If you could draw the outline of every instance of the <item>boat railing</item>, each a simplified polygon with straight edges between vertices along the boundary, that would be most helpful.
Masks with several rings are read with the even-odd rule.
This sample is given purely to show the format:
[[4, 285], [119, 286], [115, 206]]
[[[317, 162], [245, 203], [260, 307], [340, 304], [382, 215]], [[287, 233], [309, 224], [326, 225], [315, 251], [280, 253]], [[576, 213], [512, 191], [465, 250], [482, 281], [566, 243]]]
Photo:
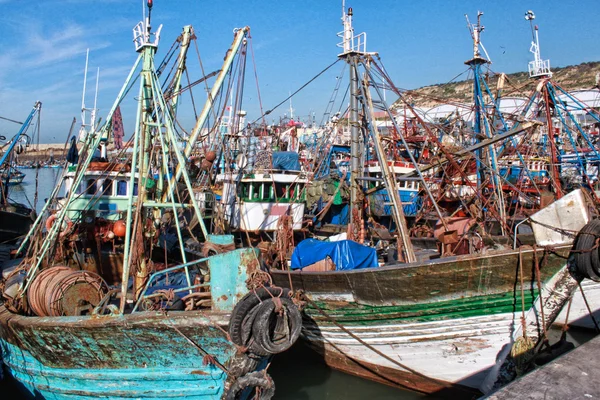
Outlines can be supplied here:
[[551, 75], [550, 64], [550, 60], [536, 60], [529, 62], [528, 67], [530, 77], [535, 77], [547, 75]]
[[154, 293], [146, 294], [151, 287], [152, 282], [159, 276], [178, 271], [185, 271], [187, 286], [171, 290], [175, 293], [189, 292], [189, 294], [193, 293], [193, 290], [197, 289], [210, 287], [210, 284], [192, 284], [189, 268], [199, 264], [208, 260], [211, 257], [206, 257], [182, 264], [159, 271], [153, 273], [148, 280], [135, 305], [132, 311], [132, 313], [136, 312], [144, 300], [146, 300], [162, 296], [162, 293]]
[[[341, 42], [336, 45], [346, 51], [344, 52], [349, 52], [366, 53], [367, 37], [365, 32], [352, 36], [347, 40], [345, 39]], [[344, 33], [343, 31], [339, 33], [338, 32], [338, 36], [344, 38]]]
[[243, 179], [254, 179], [258, 173], [263, 175], [263, 177], [257, 179], [272, 178], [271, 175], [281, 174], [282, 175], [299, 175], [299, 179], [308, 179], [308, 171], [295, 170], [273, 169], [257, 169], [257, 170], [247, 173], [243, 175]]
[[[150, 46], [157, 47], [160, 39], [160, 35], [162, 28], [161, 24], [156, 32], [150, 32], [147, 28], [149, 21], [145, 22], [139, 22], [133, 29], [133, 43], [134, 41], [136, 51], [138, 51], [145, 46]], [[152, 38], [154, 39], [152, 42]]]

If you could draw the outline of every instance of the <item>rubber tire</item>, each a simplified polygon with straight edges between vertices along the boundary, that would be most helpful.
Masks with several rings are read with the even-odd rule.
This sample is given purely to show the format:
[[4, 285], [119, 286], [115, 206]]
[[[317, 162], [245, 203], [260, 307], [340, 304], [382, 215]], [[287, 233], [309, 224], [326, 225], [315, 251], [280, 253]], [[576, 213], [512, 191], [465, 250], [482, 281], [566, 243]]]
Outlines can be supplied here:
[[[577, 271], [586, 278], [596, 281], [600, 281], [600, 274], [597, 273], [594, 267], [594, 261], [598, 262], [598, 266], [600, 269], [600, 259], [598, 253], [599, 248], [594, 250], [593, 252], [574, 253], [574, 260]], [[576, 250], [584, 250], [592, 248], [595, 244], [597, 236], [600, 232], [600, 220], [592, 220], [581, 229], [575, 241], [573, 248]]]
[[[600, 237], [600, 220], [596, 219], [591, 221], [583, 227], [580, 233], [589, 234], [594, 237], [594, 242], [592, 245], [593, 248], [598, 237]], [[600, 247], [591, 251], [590, 255], [591, 263], [591, 267], [596, 276], [600, 277]]]
[[289, 298], [289, 289], [281, 288], [263, 287], [247, 294], [235, 305], [231, 315], [228, 331], [231, 339], [233, 343], [239, 346], [247, 346], [252, 333], [252, 327], [254, 320], [256, 314], [251, 311], [264, 300], [269, 299], [273, 296], [278, 297], [285, 297]]
[[276, 303], [271, 299], [265, 301], [259, 306], [252, 329], [252, 335], [255, 339], [256, 343], [260, 345], [261, 349], [270, 354], [277, 354], [288, 350], [296, 341], [300, 334], [302, 326], [302, 317], [298, 308], [290, 298], [281, 297], [281, 302], [287, 313], [288, 323], [288, 327], [290, 335], [273, 341], [271, 337], [271, 328], [274, 316], [277, 319], [276, 330], [282, 321], [282, 317], [278, 316], [275, 311]]
[[247, 374], [235, 380], [225, 397], [225, 400], [236, 400], [238, 395], [248, 388], [259, 387], [263, 389], [260, 398], [249, 397], [252, 399], [259, 400], [270, 400], [273, 396], [275, 392], [275, 384], [272, 378], [265, 371], [256, 371]]

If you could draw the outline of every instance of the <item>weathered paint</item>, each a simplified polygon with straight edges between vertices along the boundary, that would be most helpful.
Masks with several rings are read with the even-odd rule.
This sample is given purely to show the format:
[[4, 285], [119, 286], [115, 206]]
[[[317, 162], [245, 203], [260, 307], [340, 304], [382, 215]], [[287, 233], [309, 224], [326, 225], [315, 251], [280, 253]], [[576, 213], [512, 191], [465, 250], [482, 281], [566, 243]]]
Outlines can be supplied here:
[[207, 237], [207, 242], [219, 245], [227, 245], [234, 244], [234, 236], [232, 235], [221, 235], [209, 234]]
[[213, 256], [207, 261], [210, 272], [211, 295], [212, 303], [212, 309], [219, 312], [231, 312], [234, 306], [248, 291], [246, 282], [252, 273], [260, 269], [258, 259], [254, 249], [243, 248]]
[[[600, 321], [600, 282], [585, 279], [580, 283], [584, 294], [578, 289], [574, 292], [572, 302], [570, 308], [566, 307], [560, 313], [555, 322], [560, 325], [568, 324], [569, 326], [590, 329], [596, 329], [594, 321], [590, 315], [590, 309], [596, 321]], [[591, 308], [588, 310], [585, 299]]]
[[212, 355], [219, 364], [227, 366], [236, 361], [237, 349], [227, 338], [228, 313], [239, 299], [249, 292], [245, 282], [259, 267], [256, 251], [250, 249], [240, 249], [211, 257], [207, 260], [211, 278], [211, 292], [215, 305], [211, 310], [195, 311], [141, 312], [122, 316], [34, 317], [14, 315], [0, 305], [0, 344], [3, 350], [4, 361], [13, 375], [33, 393], [40, 393], [47, 399], [144, 398], [220, 399], [223, 394], [228, 376], [217, 366], [206, 363], [205, 354]]
[[33, 393], [40, 392], [46, 399], [131, 398], [158, 398], [219, 399], [223, 392], [226, 374], [216, 366], [204, 363], [204, 354], [177, 332], [173, 327], [177, 328], [207, 353], [214, 356], [221, 364], [228, 365], [236, 353], [236, 348], [227, 338], [224, 332], [229, 315], [221, 314], [206, 315], [201, 312], [140, 313], [117, 317], [28, 317], [15, 315], [0, 306], [0, 342], [4, 355], [4, 361], [13, 375]]
[[112, 399], [151, 398], [220, 399], [225, 375], [221, 370], [213, 366], [208, 367], [202, 366], [201, 359], [198, 368], [79, 368], [73, 369], [46, 367], [28, 352], [5, 342], [2, 345], [6, 354], [4, 362], [10, 368], [11, 374], [33, 394], [39, 393], [46, 399], [61, 399], [108, 398]]
[[[288, 288], [290, 277], [294, 290], [301, 289], [329, 316], [369, 345], [412, 370], [408, 370], [379, 355], [353, 338], [309, 304], [305, 312], [310, 323], [304, 327], [303, 336], [325, 359], [333, 368], [382, 382], [425, 392], [447, 390], [447, 385], [458, 387], [466, 386], [479, 390], [485, 381], [495, 381], [514, 342], [520, 336], [521, 286], [518, 273], [519, 251], [504, 251], [489, 252], [485, 257], [474, 255], [452, 257], [410, 264], [395, 265], [363, 270], [326, 272], [278, 271], [272, 272], [274, 283]], [[550, 324], [576, 285], [564, 266], [571, 245], [558, 246], [555, 251], [546, 253], [541, 249], [537, 250], [540, 263], [546, 325]], [[540, 337], [539, 304], [532, 247], [522, 249], [521, 256], [524, 274], [523, 291], [528, 334], [536, 340]]]

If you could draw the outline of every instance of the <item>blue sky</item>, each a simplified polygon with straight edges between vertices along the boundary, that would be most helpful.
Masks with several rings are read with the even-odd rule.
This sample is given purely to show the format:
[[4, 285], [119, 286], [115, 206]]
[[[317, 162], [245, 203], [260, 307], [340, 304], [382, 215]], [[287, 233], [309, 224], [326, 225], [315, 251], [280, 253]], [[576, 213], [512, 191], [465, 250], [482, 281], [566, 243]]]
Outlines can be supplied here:
[[[345, 2], [354, 9], [355, 32], [367, 32], [368, 50], [379, 52], [386, 68], [398, 87], [411, 88], [448, 81], [467, 69], [463, 62], [471, 56], [471, 43], [464, 16], [466, 12], [474, 22], [478, 9], [485, 12], [483, 42], [493, 62], [492, 69], [497, 72], [512, 72], [526, 70], [529, 59], [530, 27], [523, 14], [529, 9], [535, 12], [540, 30], [542, 57], [551, 59], [551, 66], [562, 66], [600, 60], [599, 32], [600, 8], [597, 0], [563, 1], [455, 1], [356, 0]], [[37, 99], [43, 102], [41, 129], [43, 142], [64, 143], [73, 117], [79, 118], [86, 48], [90, 48], [90, 76], [95, 76], [95, 69], [100, 67], [99, 116], [105, 116], [137, 55], [133, 49], [131, 28], [141, 19], [142, 0], [0, 0], [0, 116], [23, 121]], [[208, 72], [219, 68], [235, 27], [250, 26], [262, 101], [266, 110], [278, 103], [336, 59], [338, 53], [336, 33], [341, 30], [341, 1], [335, 0], [261, 1], [154, 0], [153, 25], [164, 24], [158, 58], [170, 47], [184, 25], [194, 25], [203, 64]], [[305, 117], [314, 111], [319, 122], [342, 67], [341, 62], [293, 99], [295, 114]], [[244, 106], [253, 120], [258, 114], [256, 89], [246, 91]], [[17, 125], [0, 121], [0, 134], [11, 136], [19, 129]], [[247, 75], [248, 87], [254, 88], [252, 61], [249, 57]], [[132, 118], [124, 112], [125, 126], [129, 132]], [[273, 113], [276, 118], [287, 111], [282, 107]], [[88, 90], [87, 104], [92, 105], [93, 93]]]

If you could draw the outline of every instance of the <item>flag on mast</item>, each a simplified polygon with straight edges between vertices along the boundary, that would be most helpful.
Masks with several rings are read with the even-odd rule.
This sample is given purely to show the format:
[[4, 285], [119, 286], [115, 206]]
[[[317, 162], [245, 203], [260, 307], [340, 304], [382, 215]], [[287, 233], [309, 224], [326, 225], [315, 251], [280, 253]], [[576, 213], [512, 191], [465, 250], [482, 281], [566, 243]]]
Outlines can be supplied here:
[[117, 106], [113, 115], [112, 122], [112, 128], [115, 150], [119, 150], [123, 148], [123, 143], [124, 131], [122, 117], [120, 109], [120, 106]]

